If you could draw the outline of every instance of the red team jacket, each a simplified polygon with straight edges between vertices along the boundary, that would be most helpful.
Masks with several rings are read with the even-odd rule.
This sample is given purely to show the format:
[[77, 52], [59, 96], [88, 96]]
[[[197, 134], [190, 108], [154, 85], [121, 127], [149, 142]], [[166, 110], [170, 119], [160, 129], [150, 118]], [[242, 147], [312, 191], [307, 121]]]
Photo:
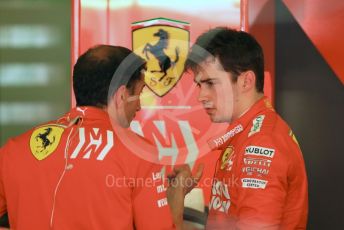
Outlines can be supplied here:
[[161, 167], [142, 159], [130, 151], [124, 143], [119, 139], [111, 125], [108, 115], [105, 111], [91, 107], [75, 108], [57, 121], [45, 124], [8, 141], [6, 145], [0, 149], [0, 216], [8, 211], [11, 229], [69, 229], [90, 229], [94, 230], [119, 229], [171, 229], [173, 225], [166, 199], [165, 189], [160, 173]]
[[288, 126], [272, 108], [267, 98], [263, 97], [245, 114], [230, 125], [227, 133], [212, 140], [210, 144], [223, 150], [217, 163], [209, 209], [210, 211], [206, 229], [306, 229], [308, 206], [307, 183], [306, 173], [303, 158], [295, 137]]

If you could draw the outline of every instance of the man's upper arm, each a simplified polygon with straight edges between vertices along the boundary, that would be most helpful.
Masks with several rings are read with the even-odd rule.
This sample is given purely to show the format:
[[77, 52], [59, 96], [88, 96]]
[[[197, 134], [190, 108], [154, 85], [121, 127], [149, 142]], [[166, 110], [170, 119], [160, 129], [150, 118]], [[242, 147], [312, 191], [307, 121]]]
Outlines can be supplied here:
[[143, 171], [143, 175], [137, 177], [138, 181], [137, 185], [134, 190], [133, 195], [133, 207], [135, 226], [137, 230], [144, 229], [173, 229], [174, 224], [173, 223], [172, 216], [169, 207], [167, 203], [166, 192], [166, 185], [164, 185], [163, 175], [161, 173], [161, 166], [151, 164], [147, 162], [148, 166], [147, 167], [142, 167]]

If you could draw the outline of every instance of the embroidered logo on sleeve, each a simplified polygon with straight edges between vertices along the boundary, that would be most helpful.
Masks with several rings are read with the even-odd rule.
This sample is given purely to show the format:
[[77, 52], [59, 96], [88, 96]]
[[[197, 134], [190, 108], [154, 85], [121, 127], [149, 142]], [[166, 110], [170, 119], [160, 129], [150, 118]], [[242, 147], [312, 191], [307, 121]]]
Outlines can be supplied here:
[[45, 125], [47, 126], [42, 126], [34, 130], [31, 136], [30, 141], [30, 148], [33, 155], [37, 160], [42, 160], [44, 159], [54, 152], [57, 148], [61, 139], [61, 137], [64, 131], [64, 128], [58, 126], [50, 125]]

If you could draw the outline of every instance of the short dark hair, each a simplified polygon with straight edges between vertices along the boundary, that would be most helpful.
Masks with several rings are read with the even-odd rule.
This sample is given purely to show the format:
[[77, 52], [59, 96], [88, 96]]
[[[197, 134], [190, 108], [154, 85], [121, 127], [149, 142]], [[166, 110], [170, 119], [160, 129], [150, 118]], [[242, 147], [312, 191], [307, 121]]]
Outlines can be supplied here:
[[200, 63], [212, 55], [213, 57], [218, 58], [224, 70], [231, 73], [233, 77], [233, 81], [237, 80], [238, 75], [245, 71], [252, 70], [256, 76], [256, 90], [259, 92], [263, 92], [264, 84], [264, 57], [262, 49], [260, 45], [252, 35], [242, 31], [238, 31], [224, 27], [217, 27], [206, 32], [199, 36], [192, 47], [185, 64], [185, 70], [191, 69], [193, 71], [198, 72], [199, 64]]
[[[124, 47], [107, 45], [99, 45], [89, 49], [79, 57], [74, 67], [73, 74], [73, 85], [77, 106], [85, 106], [106, 107], [108, 102], [108, 98], [110, 86], [114, 81], [117, 82], [116, 89], [113, 89], [112, 93], [116, 92], [119, 86], [124, 85], [130, 90], [132, 91], [137, 80], [140, 80], [141, 75], [141, 71], [145, 66], [145, 61], [130, 50]], [[131, 60], [135, 62], [130, 64], [133, 68], [122, 71], [121, 76], [116, 76], [116, 79], [112, 80], [118, 68], [124, 59], [130, 55]]]

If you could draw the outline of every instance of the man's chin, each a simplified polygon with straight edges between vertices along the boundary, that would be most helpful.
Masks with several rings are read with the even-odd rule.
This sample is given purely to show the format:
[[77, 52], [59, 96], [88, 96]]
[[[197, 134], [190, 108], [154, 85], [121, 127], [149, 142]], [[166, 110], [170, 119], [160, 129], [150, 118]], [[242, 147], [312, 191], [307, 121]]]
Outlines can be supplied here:
[[210, 120], [214, 123], [222, 123], [222, 121], [218, 120], [212, 120], [214, 119]]
[[221, 123], [222, 121], [217, 117], [213, 115], [209, 115], [210, 119], [213, 123]]
[[217, 117], [213, 115], [214, 116], [208, 115], [210, 116], [210, 120], [214, 123], [230, 123], [231, 121], [231, 119], [219, 117]]

